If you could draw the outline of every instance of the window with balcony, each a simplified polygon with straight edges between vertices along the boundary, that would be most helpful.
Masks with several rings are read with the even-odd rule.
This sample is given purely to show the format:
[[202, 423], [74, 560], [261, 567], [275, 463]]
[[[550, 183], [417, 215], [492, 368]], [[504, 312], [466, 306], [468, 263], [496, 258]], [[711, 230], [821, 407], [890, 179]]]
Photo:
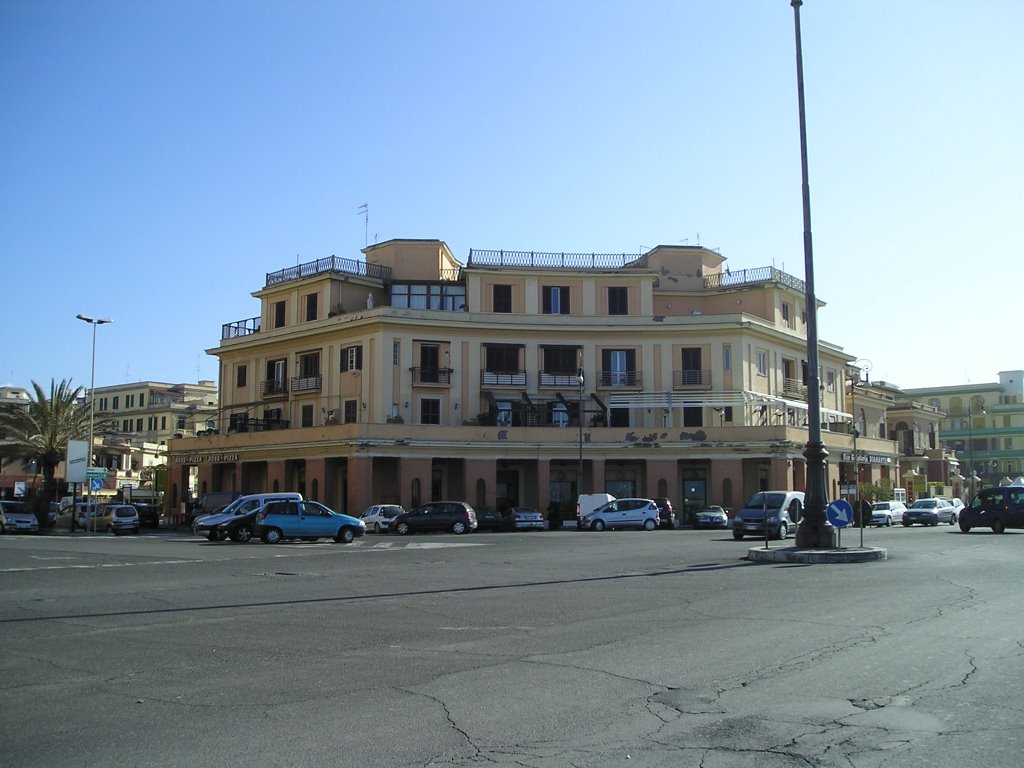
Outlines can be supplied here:
[[267, 360], [266, 369], [266, 377], [262, 387], [262, 393], [265, 395], [277, 395], [284, 394], [287, 390], [286, 374], [287, 366], [287, 361], [284, 359]]
[[600, 376], [600, 385], [614, 387], [635, 386], [640, 382], [636, 369], [636, 351], [632, 349], [622, 350], [607, 350], [602, 350], [602, 368]]
[[280, 328], [285, 326], [286, 302], [282, 300], [274, 303], [272, 307], [273, 318], [272, 323], [272, 328]]
[[542, 290], [542, 301], [543, 305], [542, 310], [543, 314], [570, 314], [570, 290], [568, 286], [544, 286]]
[[579, 347], [571, 346], [544, 346], [542, 350], [543, 366], [540, 377], [540, 386], [553, 386], [578, 388], [577, 378], [581, 351]]
[[320, 351], [301, 354], [299, 357], [299, 373], [300, 377], [305, 378], [315, 377], [320, 375]]
[[628, 289], [625, 287], [608, 287], [608, 311], [609, 315], [628, 315]]
[[482, 374], [481, 383], [485, 385], [500, 386], [526, 386], [526, 374], [522, 367], [521, 356], [522, 345], [509, 345], [489, 344], [484, 347], [485, 368]]
[[432, 398], [425, 398], [420, 401], [420, 424], [440, 425], [440, 399]]
[[420, 383], [447, 383], [447, 371], [444, 372], [444, 378], [442, 382], [442, 374], [439, 367], [440, 349], [438, 345], [428, 344], [421, 344], [419, 350], [419, 359], [418, 380]]
[[703, 370], [703, 351], [699, 346], [692, 348], [683, 348], [680, 352], [680, 370], [677, 385], [684, 387], [697, 387], [709, 385], [709, 373]]
[[498, 284], [492, 286], [492, 297], [493, 311], [496, 313], [512, 313], [512, 285]]

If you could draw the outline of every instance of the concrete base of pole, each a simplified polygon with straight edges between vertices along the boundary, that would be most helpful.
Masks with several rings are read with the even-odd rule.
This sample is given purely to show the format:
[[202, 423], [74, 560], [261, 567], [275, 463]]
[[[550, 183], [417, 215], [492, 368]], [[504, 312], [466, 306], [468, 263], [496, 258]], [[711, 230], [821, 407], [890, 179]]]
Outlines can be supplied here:
[[805, 518], [798, 525], [795, 538], [796, 548], [820, 549], [837, 547], [839, 532], [827, 519], [821, 521], [809, 520]]

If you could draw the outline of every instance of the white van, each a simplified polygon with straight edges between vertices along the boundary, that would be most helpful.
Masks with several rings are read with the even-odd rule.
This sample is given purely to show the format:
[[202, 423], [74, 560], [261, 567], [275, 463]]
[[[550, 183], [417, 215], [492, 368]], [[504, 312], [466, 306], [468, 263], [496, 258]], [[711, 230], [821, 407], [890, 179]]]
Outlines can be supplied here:
[[804, 499], [804, 492], [782, 490], [776, 491], [765, 490], [754, 494], [737, 514], [733, 522], [733, 535], [738, 541], [746, 535], [757, 535], [764, 536], [766, 532], [774, 539], [785, 539], [790, 531], [795, 529], [801, 518]]
[[591, 514], [599, 508], [611, 501], [617, 500], [615, 496], [605, 493], [594, 493], [592, 494], [582, 494], [578, 496], [576, 515], [577, 530], [583, 530], [587, 527], [581, 523], [582, 518]]

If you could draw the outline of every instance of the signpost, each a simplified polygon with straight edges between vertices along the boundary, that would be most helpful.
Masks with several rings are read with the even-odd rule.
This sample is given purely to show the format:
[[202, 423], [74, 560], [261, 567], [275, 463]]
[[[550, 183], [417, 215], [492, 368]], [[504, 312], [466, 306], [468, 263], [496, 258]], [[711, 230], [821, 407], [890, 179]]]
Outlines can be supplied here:
[[842, 529], [850, 525], [854, 517], [854, 512], [851, 504], [844, 499], [837, 499], [829, 504], [826, 510], [826, 515], [829, 521], [834, 527], [838, 529], [838, 543], [841, 548], [841, 537]]

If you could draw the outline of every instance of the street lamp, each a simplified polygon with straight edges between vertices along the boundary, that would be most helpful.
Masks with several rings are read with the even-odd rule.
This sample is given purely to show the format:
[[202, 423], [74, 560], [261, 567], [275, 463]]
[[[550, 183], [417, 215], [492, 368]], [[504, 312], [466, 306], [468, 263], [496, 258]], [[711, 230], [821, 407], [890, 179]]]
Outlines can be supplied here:
[[[970, 476], [970, 496], [972, 500], [975, 493], [975, 487], [977, 475], [974, 458], [973, 431], [973, 411], [972, 407], [974, 403], [972, 399], [969, 399], [967, 409], [969, 434], [968, 449], [971, 473]], [[980, 407], [977, 413], [984, 415], [986, 412], [984, 408]]]
[[859, 458], [857, 450], [857, 439], [861, 433], [861, 427], [866, 425], [861, 423], [856, 407], [855, 398], [855, 390], [861, 383], [861, 376], [870, 373], [871, 367], [870, 361], [858, 359], [854, 364], [856, 371], [856, 378], [849, 378], [851, 402], [851, 407], [853, 418], [852, 441], [854, 489], [854, 501], [853, 505], [860, 522], [860, 545], [863, 549], [864, 529], [869, 521], [865, 519], [865, 511], [861, 509], [859, 473], [860, 473]]
[[577, 381], [579, 389], [578, 413], [579, 431], [579, 452], [578, 475], [578, 495], [584, 494], [583, 479], [583, 444], [584, 392], [584, 387], [585, 381], [583, 369], [580, 367], [577, 374]]
[[794, 13], [802, 183], [803, 238], [805, 277], [805, 297], [807, 320], [808, 378], [808, 441], [803, 453], [807, 468], [804, 515], [797, 529], [796, 544], [797, 548], [829, 548], [833, 546], [834, 528], [826, 516], [826, 461], [828, 454], [822, 442], [821, 431], [821, 401], [816, 307], [811, 226], [802, 54], [799, 10], [803, 0], [790, 0]]
[[[76, 318], [90, 324], [92, 328], [92, 347], [90, 392], [91, 404], [90, 410], [89, 449], [87, 464], [87, 479], [88, 485], [87, 489], [88, 499], [86, 506], [87, 513], [95, 521], [95, 516], [92, 512], [92, 495], [91, 480], [88, 476], [88, 470], [92, 468], [93, 458], [93, 450], [95, 411], [95, 370], [96, 348], [96, 326], [111, 323], [113, 319], [97, 319], [79, 313]], [[73, 506], [71, 526], [73, 531], [75, 511]], [[85, 518], [88, 522], [89, 517]]]

